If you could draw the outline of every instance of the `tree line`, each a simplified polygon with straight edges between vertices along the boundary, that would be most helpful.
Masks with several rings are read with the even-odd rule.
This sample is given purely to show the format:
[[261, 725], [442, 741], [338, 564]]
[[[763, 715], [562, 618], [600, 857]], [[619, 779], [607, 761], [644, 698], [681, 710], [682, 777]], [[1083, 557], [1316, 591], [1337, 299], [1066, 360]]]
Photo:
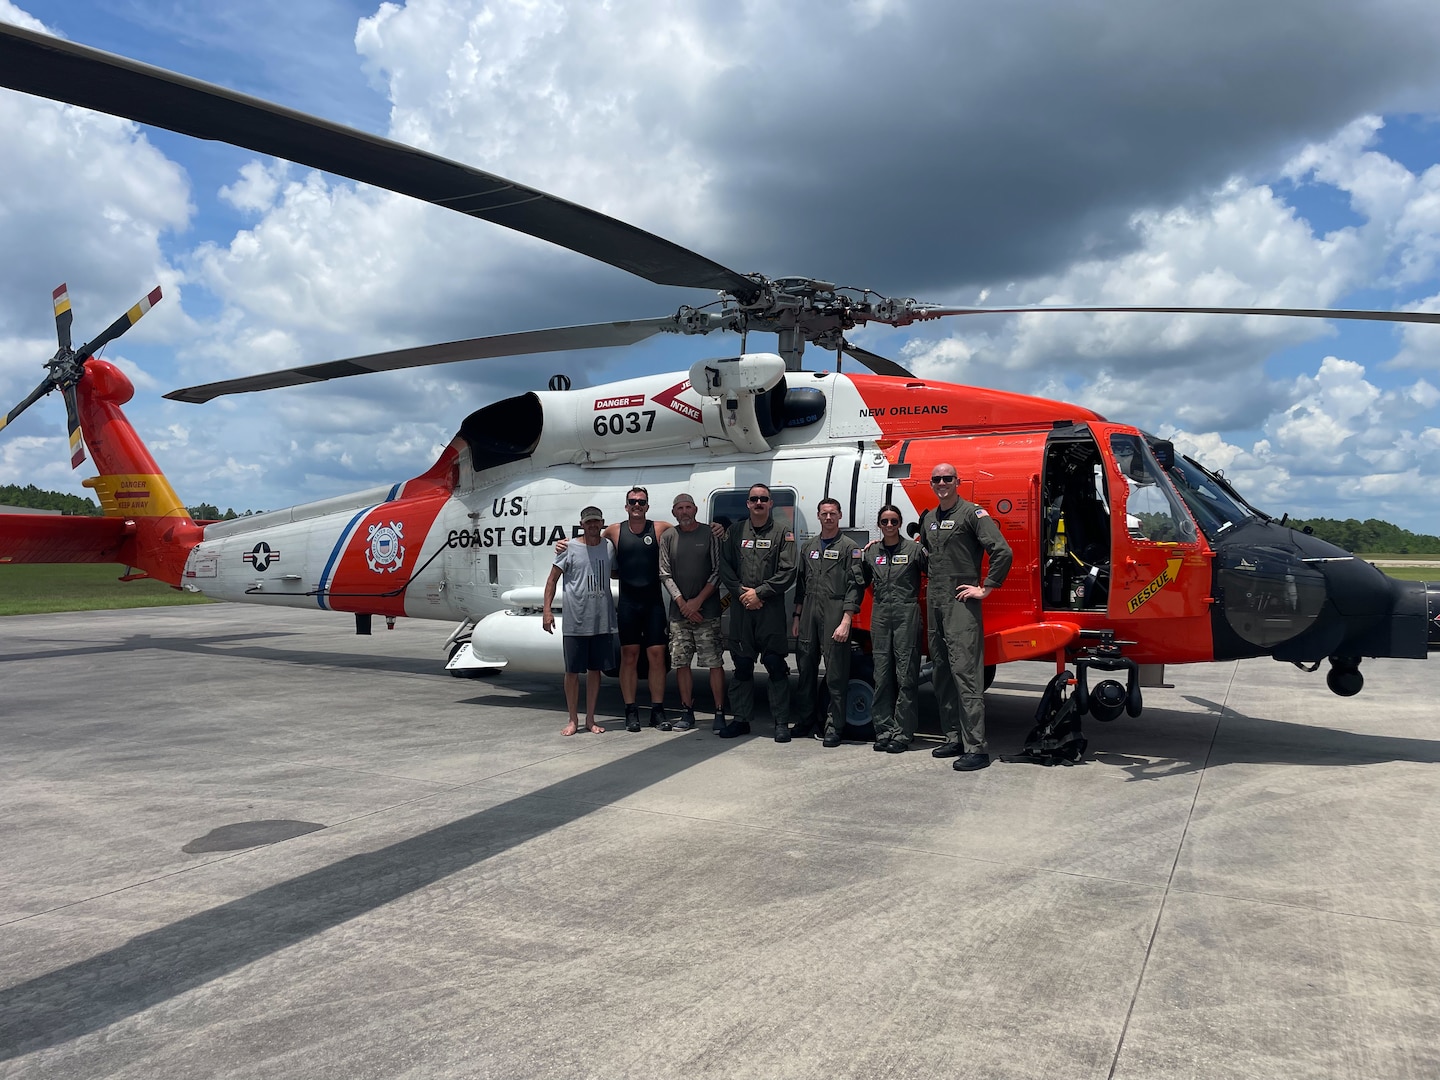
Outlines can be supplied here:
[[[59, 511], [63, 514], [79, 516], [102, 516], [102, 510], [92, 498], [41, 489], [32, 484], [23, 486], [8, 484], [0, 486], [0, 505], [33, 509]], [[186, 508], [192, 519], [199, 521], [230, 520], [240, 517], [252, 515], [258, 511], [248, 510], [238, 513], [232, 508], [222, 512], [214, 504], [203, 503]]]
[[1440, 554], [1440, 537], [1415, 533], [1379, 519], [1367, 519], [1363, 522], [1355, 519], [1337, 520], [1325, 518], [1306, 519], [1292, 519], [1286, 524], [1302, 530], [1308, 526], [1316, 536], [1351, 552], [1414, 554]]
[[[1298, 529], [1310, 528], [1316, 536], [1352, 552], [1382, 552], [1404, 554], [1440, 554], [1440, 537], [1415, 533], [1379, 519], [1314, 519], [1290, 519], [1287, 524]], [[33, 484], [24, 486], [0, 484], [0, 505], [59, 511], [74, 515], [101, 516], [101, 510], [91, 498], [40, 489]], [[257, 513], [248, 509], [238, 514], [232, 507], [222, 512], [214, 504], [203, 503], [186, 508], [193, 520], [229, 520]]]

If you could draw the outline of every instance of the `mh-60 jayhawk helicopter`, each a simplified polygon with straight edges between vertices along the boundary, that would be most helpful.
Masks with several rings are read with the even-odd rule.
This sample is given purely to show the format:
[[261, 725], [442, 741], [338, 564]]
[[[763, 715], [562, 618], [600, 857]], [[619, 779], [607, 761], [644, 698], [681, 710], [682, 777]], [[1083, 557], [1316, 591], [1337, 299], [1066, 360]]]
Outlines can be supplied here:
[[[69, 300], [61, 286], [55, 306], [60, 345], [45, 378], [3, 423], [55, 388], [63, 391], [76, 467], [87, 443], [101, 475], [89, 480], [106, 513], [99, 520], [13, 514], [0, 519], [0, 561], [121, 563], [131, 572], [220, 599], [353, 613], [363, 633], [375, 616], [453, 620], [451, 669], [561, 670], [558, 640], [540, 632], [541, 591], [556, 540], [573, 534], [583, 504], [618, 507], [631, 485], [644, 484], [659, 507], [683, 490], [695, 494], [709, 520], [739, 519], [751, 483], [771, 485], [778, 514], [800, 534], [816, 531], [815, 504], [836, 497], [863, 539], [881, 504], [898, 503], [911, 524], [932, 501], [929, 472], [940, 461], [957, 465], [964, 495], [993, 514], [1016, 553], [1009, 581], [986, 602], [986, 665], [1037, 659], [1076, 665], [1083, 695], [1087, 667], [1127, 672], [1127, 687], [1107, 680], [1089, 700], [1102, 719], [1141, 711], [1140, 686], [1159, 681], [1165, 665], [1268, 655], [1313, 669], [1328, 660], [1327, 684], [1339, 695], [1360, 691], [1362, 657], [1422, 658], [1440, 646], [1440, 583], [1394, 581], [1350, 554], [1259, 513], [1220, 477], [1164, 441], [1074, 404], [917, 378], [894, 362], [847, 342], [846, 330], [992, 312], [1043, 311], [1167, 312], [1440, 322], [1436, 313], [1193, 307], [954, 308], [896, 299], [811, 278], [741, 274], [631, 225], [488, 173], [160, 69], [10, 26], [0, 26], [0, 85], [206, 139], [220, 140], [412, 196], [551, 241], [658, 283], [720, 291], [719, 302], [660, 318], [544, 329], [364, 356], [208, 384], [167, 394], [183, 402], [457, 360], [634, 344], [656, 334], [738, 333], [739, 352], [677, 372], [573, 391], [563, 381], [473, 411], [430, 470], [402, 483], [228, 522], [194, 523], [121, 411], [134, 389], [117, 367], [92, 356], [159, 300], [158, 290], [87, 346], [71, 349]], [[802, 369], [805, 346], [835, 353], [834, 373]], [[754, 333], [776, 334], [775, 352], [746, 351]], [[841, 356], [850, 356], [874, 374], [840, 373]]]

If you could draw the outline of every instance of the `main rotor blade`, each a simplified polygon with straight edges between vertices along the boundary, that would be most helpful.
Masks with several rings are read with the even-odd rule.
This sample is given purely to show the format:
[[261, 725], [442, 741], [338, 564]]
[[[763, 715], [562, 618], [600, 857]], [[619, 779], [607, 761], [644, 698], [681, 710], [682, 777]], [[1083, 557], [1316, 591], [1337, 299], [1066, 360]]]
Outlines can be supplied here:
[[17, 418], [29, 407], [57, 386], [52, 376], [48, 375], [45, 379], [21, 402], [8, 413], [0, 422], [0, 430], [4, 429], [10, 423]]
[[164, 395], [167, 399], [201, 404], [218, 396], [287, 387], [376, 372], [483, 359], [605, 347], [630, 345], [667, 330], [676, 331], [677, 325], [673, 316], [653, 319], [580, 325], [497, 335], [398, 350], [253, 375], [176, 390]]
[[915, 378], [912, 373], [892, 360], [853, 345], [848, 342], [843, 342], [842, 349], [845, 353], [879, 375]]
[[162, 289], [158, 286], [118, 318], [96, 338], [82, 346], [77, 355], [83, 359], [92, 356], [110, 342], [122, 335], [137, 322], [157, 303], [162, 299]]
[[400, 144], [139, 62], [5, 24], [0, 24], [0, 85], [209, 140], [219, 140], [420, 199], [548, 241], [661, 284], [725, 290], [748, 302], [760, 293], [755, 281], [660, 237], [590, 209], [485, 172]]
[[55, 316], [59, 347], [62, 353], [71, 347], [71, 331], [73, 316], [69, 299], [67, 285], [63, 283], [51, 293]]
[[75, 387], [67, 384], [63, 389], [63, 396], [65, 401], [72, 469], [78, 468], [85, 460], [85, 452], [78, 412], [78, 406]]
[[994, 308], [960, 307], [952, 308], [921, 306], [895, 320], [869, 318], [863, 321], [893, 322], [899, 325], [941, 317], [996, 314], [1059, 313], [1069, 312], [1090, 313], [1145, 313], [1247, 315], [1260, 315], [1305, 318], [1440, 324], [1440, 313], [1351, 309], [1265, 308], [1245, 307], [1153, 306], [1037, 306]]

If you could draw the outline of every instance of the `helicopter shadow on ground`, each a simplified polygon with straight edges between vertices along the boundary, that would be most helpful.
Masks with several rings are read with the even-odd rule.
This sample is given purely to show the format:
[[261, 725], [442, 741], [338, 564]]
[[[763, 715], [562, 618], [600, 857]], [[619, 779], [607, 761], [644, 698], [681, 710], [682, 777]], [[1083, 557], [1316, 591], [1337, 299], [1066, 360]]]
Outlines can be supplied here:
[[15, 662], [154, 650], [212, 657], [228, 657], [285, 663], [299, 666], [350, 669], [420, 675], [446, 675], [439, 657], [410, 657], [356, 652], [316, 651], [270, 648], [260, 645], [238, 645], [237, 642], [304, 637], [301, 633], [290, 631], [258, 631], [209, 635], [204, 637], [170, 637], [136, 633], [114, 644], [82, 645], [0, 654], [0, 664]]
[[1248, 715], [1205, 698], [1185, 694], [1184, 699], [1206, 712], [1147, 708], [1141, 718], [1102, 724], [1087, 720], [1084, 731], [1092, 743], [1086, 758], [1125, 770], [1131, 780], [1155, 780], [1232, 765], [1275, 765], [1349, 767], [1394, 762], [1440, 764], [1440, 740], [1370, 734]]
[[[0, 1060], [9, 1060], [93, 1033], [415, 892], [661, 782], [694, 764], [668, 751], [668, 741], [598, 764], [583, 772], [380, 849], [359, 854], [199, 912], [136, 937], [115, 948], [0, 990]], [[736, 744], [719, 744], [717, 754]]]

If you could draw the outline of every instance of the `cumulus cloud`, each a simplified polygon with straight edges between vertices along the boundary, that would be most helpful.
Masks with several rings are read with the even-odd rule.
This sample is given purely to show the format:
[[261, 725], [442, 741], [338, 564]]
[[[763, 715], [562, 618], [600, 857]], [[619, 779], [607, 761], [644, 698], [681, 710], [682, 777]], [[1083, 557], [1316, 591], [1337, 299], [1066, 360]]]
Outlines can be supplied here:
[[[905, 0], [859, 0], [843, 6], [697, 3], [659, 18], [640, 0], [585, 5], [551, 0], [415, 0], [379, 6], [345, 38], [305, 41], [315, 58], [296, 93], [321, 95], [311, 70], [367, 77], [392, 136], [601, 209], [744, 270], [810, 274], [942, 302], [1332, 305], [1362, 292], [1384, 306], [1440, 306], [1437, 173], [1384, 152], [1385, 113], [1440, 107], [1440, 32], [1427, 0], [1317, 0], [1304, 19], [1233, 0], [1163, 6], [1132, 0], [1091, 8], [1034, 0], [1001, 7]], [[0, 93], [0, 138], [22, 158], [0, 213], [0, 239], [31, 256], [0, 267], [0, 337], [46, 339], [45, 281], [65, 279], [40, 209], [59, 215], [67, 251], [80, 244], [105, 311], [132, 302], [139, 273], [185, 289], [165, 354], [128, 350], [142, 373], [179, 384], [480, 333], [657, 314], [706, 297], [647, 285], [571, 253], [384, 192], [249, 156], [189, 178], [134, 126]], [[1155, 430], [1168, 424], [1279, 495], [1330, 467], [1345, 477], [1404, 476], [1434, 451], [1438, 330], [1408, 327], [1382, 355], [1352, 353], [1352, 339], [1322, 322], [1115, 316], [965, 320], [901, 335], [870, 328], [855, 340], [926, 374], [1069, 399]], [[203, 422], [190, 407], [136, 403], [137, 418], [189, 427], [182, 485], [234, 484], [247, 497], [200, 490], [209, 501], [260, 506], [333, 492], [423, 470], [470, 407], [536, 383], [536, 361], [380, 377], [207, 405]], [[258, 54], [245, 71], [213, 76], [253, 92], [266, 71], [295, 71], [293, 35], [193, 9], [175, 34], [191, 71], [224, 65], [242, 45]], [[734, 346], [665, 342], [626, 354], [547, 358], [544, 366], [593, 382], [652, 362], [675, 367]], [[1338, 192], [1357, 221], [1322, 230], [1306, 219], [1306, 197]], [[105, 158], [103, 183], [64, 154], [78, 139]], [[24, 290], [40, 296], [39, 313], [20, 319]]]

